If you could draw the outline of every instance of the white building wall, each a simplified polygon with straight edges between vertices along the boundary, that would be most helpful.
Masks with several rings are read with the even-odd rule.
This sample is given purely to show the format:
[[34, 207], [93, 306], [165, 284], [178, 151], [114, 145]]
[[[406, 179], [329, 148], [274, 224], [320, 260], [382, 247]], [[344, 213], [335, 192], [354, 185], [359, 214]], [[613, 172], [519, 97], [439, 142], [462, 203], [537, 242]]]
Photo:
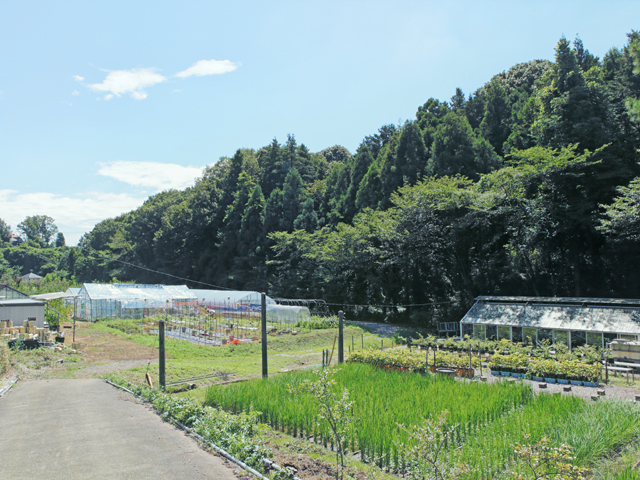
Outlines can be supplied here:
[[11, 320], [14, 326], [23, 326], [23, 322], [30, 317], [35, 317], [36, 321], [35, 325], [39, 328], [44, 328], [44, 304], [40, 305], [24, 306], [8, 306], [0, 305], [0, 320]]

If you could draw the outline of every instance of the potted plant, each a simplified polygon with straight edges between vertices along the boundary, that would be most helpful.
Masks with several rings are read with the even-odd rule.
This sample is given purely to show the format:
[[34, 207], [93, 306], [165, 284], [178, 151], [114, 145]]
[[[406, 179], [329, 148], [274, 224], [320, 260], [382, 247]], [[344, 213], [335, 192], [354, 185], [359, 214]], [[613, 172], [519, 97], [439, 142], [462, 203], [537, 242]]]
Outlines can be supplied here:
[[496, 354], [492, 355], [489, 362], [489, 366], [491, 374], [491, 375], [496, 376], [500, 376], [500, 369], [499, 365], [501, 362], [501, 357], [500, 355], [496, 353]]
[[556, 375], [557, 369], [555, 360], [549, 359], [548, 360], [544, 360], [544, 364], [545, 370], [544, 376], [545, 382], [550, 383], [556, 383]]
[[567, 376], [567, 380], [572, 384], [570, 385], [580, 386], [582, 385], [580, 363], [580, 362], [573, 361], [568, 364]]
[[569, 384], [569, 380], [567, 378], [567, 373], [569, 369], [568, 364], [568, 362], [556, 362], [556, 374], [557, 382], [561, 384]]
[[544, 368], [542, 360], [535, 358], [530, 361], [529, 366], [529, 374], [534, 381], [542, 382], [544, 380], [543, 376]]

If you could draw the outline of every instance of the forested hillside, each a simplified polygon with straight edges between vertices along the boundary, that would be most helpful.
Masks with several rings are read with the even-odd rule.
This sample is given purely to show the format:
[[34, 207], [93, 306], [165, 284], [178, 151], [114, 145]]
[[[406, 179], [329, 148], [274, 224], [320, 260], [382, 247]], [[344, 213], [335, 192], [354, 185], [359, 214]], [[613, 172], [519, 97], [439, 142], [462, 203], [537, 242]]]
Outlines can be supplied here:
[[[438, 308], [380, 310], [389, 319], [424, 322], [436, 317], [458, 319], [477, 295], [607, 296], [637, 298], [640, 294], [640, 171], [638, 153], [640, 139], [640, 34], [632, 32], [624, 49], [612, 48], [601, 60], [588, 52], [577, 38], [573, 43], [563, 38], [557, 43], [555, 62], [537, 60], [519, 64], [497, 75], [468, 96], [458, 88], [448, 102], [429, 98], [404, 125], [386, 125], [363, 140], [354, 154], [339, 145], [314, 153], [292, 136], [258, 149], [241, 149], [209, 168], [191, 189], [156, 194], [133, 212], [100, 223], [82, 238], [77, 248], [67, 248], [57, 256], [58, 270], [81, 281], [118, 279], [157, 283], [181, 282], [122, 262], [225, 287], [266, 290], [272, 295], [294, 298], [322, 298], [333, 303], [397, 305], [439, 303]], [[18, 247], [3, 249], [8, 262]]]

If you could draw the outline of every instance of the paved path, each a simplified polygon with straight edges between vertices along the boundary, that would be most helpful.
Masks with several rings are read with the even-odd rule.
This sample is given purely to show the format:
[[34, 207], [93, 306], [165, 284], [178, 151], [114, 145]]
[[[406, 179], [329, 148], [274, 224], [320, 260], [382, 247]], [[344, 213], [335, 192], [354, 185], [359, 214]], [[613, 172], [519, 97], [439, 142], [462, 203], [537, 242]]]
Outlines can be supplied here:
[[221, 459], [201, 449], [195, 441], [180, 430], [162, 420], [146, 406], [136, 402], [132, 396], [97, 379], [77, 380], [40, 380], [18, 384], [0, 400], [0, 478], [34, 480], [39, 479], [62, 480], [89, 479], [206, 479], [237, 480], [231, 467]]

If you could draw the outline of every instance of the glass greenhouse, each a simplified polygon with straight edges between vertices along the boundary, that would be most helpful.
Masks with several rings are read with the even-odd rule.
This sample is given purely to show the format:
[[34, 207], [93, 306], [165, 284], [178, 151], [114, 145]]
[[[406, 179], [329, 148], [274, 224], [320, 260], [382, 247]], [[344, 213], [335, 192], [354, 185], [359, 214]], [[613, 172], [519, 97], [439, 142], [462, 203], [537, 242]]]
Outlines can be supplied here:
[[476, 302], [460, 322], [462, 336], [468, 334], [481, 339], [506, 339], [516, 342], [536, 344], [544, 340], [554, 343], [562, 343], [572, 348], [587, 344], [602, 347], [613, 340], [622, 339], [636, 341], [640, 336], [640, 300], [588, 298], [536, 297], [505, 297], [481, 296], [476, 298]]

